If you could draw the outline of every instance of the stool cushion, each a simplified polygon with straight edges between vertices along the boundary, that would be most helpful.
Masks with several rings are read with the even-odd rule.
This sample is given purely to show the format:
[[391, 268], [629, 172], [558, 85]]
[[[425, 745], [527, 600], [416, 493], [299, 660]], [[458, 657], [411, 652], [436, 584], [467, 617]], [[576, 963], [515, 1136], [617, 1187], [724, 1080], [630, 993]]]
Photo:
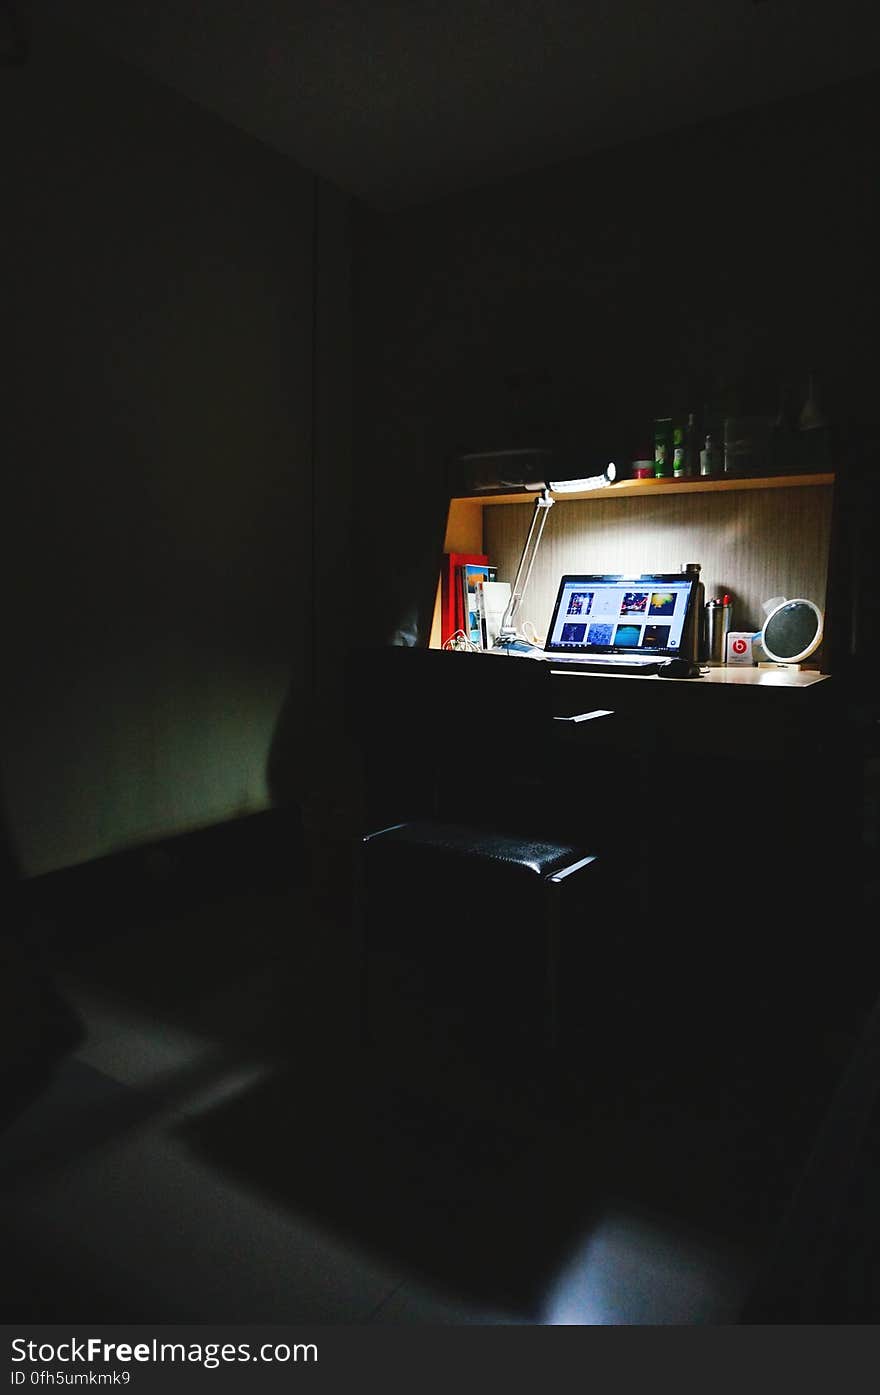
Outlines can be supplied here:
[[573, 846], [506, 834], [466, 825], [417, 820], [392, 827], [367, 837], [368, 845], [378, 838], [384, 843], [389, 842], [511, 868], [535, 878], [548, 877], [582, 856], [582, 851]]

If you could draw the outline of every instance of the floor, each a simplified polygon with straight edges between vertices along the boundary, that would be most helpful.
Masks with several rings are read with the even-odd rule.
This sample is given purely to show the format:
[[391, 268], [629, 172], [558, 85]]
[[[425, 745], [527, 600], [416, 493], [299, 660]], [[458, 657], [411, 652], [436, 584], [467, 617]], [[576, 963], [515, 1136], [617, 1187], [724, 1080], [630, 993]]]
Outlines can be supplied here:
[[4, 1320], [52, 1321], [545, 1324], [734, 1322], [814, 1127], [815, 1098], [797, 1099], [785, 1074], [720, 1078], [684, 1062], [649, 1062], [623, 1077], [611, 1050], [587, 1060], [486, 1061], [412, 1058], [404, 1041], [363, 1049], [358, 1042], [353, 934], [338, 900], [297, 887], [273, 887], [145, 916], [122, 910], [111, 932], [56, 937], [53, 960], [58, 987], [84, 1023], [85, 1036], [4, 1132], [0, 1156]]

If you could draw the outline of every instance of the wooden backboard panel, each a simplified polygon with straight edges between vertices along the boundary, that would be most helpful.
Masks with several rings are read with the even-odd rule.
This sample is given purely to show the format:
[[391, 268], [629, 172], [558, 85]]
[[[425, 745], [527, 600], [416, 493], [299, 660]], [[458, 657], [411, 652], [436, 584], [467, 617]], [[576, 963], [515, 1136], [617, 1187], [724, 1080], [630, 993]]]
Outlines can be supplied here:
[[[806, 597], [825, 609], [833, 489], [829, 486], [680, 494], [663, 497], [633, 497], [619, 500], [558, 500], [549, 517], [519, 621], [530, 619], [542, 638], [549, 621], [560, 577], [566, 573], [678, 571], [685, 562], [700, 562], [707, 598], [726, 592], [733, 598], [732, 629], [758, 629], [763, 622], [762, 602], [774, 596]], [[489, 505], [484, 508], [484, 550], [499, 569], [499, 578], [513, 578], [528, 529], [533, 503]]]

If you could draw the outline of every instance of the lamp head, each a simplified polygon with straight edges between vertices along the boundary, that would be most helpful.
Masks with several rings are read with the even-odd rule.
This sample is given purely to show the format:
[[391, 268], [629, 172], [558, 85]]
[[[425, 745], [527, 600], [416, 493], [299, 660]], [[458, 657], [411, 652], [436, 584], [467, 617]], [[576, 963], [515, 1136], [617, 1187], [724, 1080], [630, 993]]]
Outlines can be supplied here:
[[565, 468], [558, 465], [552, 450], [543, 448], [468, 453], [457, 457], [456, 463], [459, 474], [458, 485], [467, 493], [486, 493], [514, 489], [538, 494], [549, 488], [551, 493], [584, 492], [612, 484], [617, 478], [616, 465], [610, 461], [602, 472], [588, 477], [569, 477], [555, 478], [556, 472]]
[[561, 493], [584, 492], [603, 487], [614, 483], [617, 476], [616, 464], [610, 461], [601, 473], [586, 478], [549, 481], [547, 486], [552, 493]]

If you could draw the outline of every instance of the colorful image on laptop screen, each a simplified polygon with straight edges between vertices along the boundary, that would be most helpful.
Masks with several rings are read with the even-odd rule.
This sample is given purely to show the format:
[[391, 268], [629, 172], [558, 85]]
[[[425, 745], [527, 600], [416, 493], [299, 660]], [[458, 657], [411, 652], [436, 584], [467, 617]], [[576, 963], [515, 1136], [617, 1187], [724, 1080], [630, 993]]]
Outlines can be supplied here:
[[645, 653], [659, 656], [680, 654], [693, 591], [693, 580], [683, 573], [635, 575], [566, 575], [561, 579], [545, 647], [546, 653], [621, 654]]

